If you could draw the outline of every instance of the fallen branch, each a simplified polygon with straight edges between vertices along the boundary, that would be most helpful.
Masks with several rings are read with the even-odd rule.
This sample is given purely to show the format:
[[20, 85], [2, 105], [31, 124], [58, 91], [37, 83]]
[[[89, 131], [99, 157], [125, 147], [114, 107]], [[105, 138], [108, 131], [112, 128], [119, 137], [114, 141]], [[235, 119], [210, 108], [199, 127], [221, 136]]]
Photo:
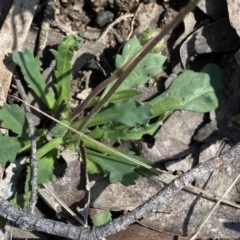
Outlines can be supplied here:
[[167, 201], [176, 194], [188, 184], [201, 178], [205, 175], [226, 164], [231, 162], [240, 156], [240, 142], [229, 150], [217, 157], [212, 158], [180, 176], [174, 180], [172, 182], [157, 193], [145, 203], [127, 214], [116, 219], [102, 226], [89, 228], [78, 227], [47, 219], [40, 218], [28, 213], [17, 206], [15, 206], [2, 198], [0, 198], [0, 215], [16, 224], [20, 227], [26, 230], [35, 230], [65, 237], [70, 239], [87, 240], [95, 240], [110, 236], [118, 232], [126, 229], [131, 224], [142, 218], [148, 213], [158, 208], [158, 205]]
[[[28, 104], [23, 103], [24, 108], [25, 110], [25, 114], [28, 125], [29, 131], [29, 137], [31, 144], [31, 154], [30, 161], [32, 169], [31, 190], [31, 194], [29, 207], [29, 211], [34, 214], [34, 209], [37, 202], [38, 196], [37, 194], [38, 190], [37, 180], [38, 172], [38, 168], [37, 149], [37, 144], [36, 140], [35, 135], [34, 123], [32, 119], [32, 114], [31, 109]], [[20, 80], [13, 76], [14, 79], [18, 90], [21, 97], [26, 103], [27, 100], [27, 96], [25, 91]]]

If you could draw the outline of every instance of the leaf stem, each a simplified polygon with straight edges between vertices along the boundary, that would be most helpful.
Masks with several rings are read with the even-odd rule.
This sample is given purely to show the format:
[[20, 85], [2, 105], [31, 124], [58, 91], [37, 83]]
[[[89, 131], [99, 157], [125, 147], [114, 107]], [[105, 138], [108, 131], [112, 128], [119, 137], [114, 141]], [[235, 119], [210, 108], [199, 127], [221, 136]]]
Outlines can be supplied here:
[[155, 37], [153, 38], [142, 47], [133, 57], [130, 61], [129, 61], [122, 67], [115, 72], [116, 73], [109, 78], [115, 79], [116, 79], [116, 81], [112, 87], [107, 93], [90, 112], [79, 127], [79, 131], [82, 131], [87, 125], [90, 121], [100, 110], [109, 99], [119, 87], [127, 77], [142, 60], [158, 43], [161, 39], [183, 19], [187, 13], [188, 13], [194, 9], [199, 0], [193, 0], [193, 1], [189, 3], [186, 7], [182, 9], [178, 15]]

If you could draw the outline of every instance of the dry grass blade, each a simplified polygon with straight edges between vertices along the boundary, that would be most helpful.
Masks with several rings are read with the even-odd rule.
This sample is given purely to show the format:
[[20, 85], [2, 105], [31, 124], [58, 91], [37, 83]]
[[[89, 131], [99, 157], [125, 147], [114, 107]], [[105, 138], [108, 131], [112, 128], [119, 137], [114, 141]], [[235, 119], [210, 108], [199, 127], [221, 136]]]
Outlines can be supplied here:
[[128, 61], [120, 68], [110, 77], [114, 80], [116, 80], [112, 87], [111, 87], [103, 97], [97, 104], [89, 113], [83, 121], [79, 127], [80, 131], [84, 129], [90, 121], [100, 110], [104, 105], [116, 91], [133, 70], [143, 59], [162, 39], [162, 38], [178, 24], [182, 21], [186, 14], [192, 11], [196, 6], [199, 1], [200, 0], [194, 0], [190, 2], [189, 2], [172, 21], [163, 28], [157, 36], [153, 38], [149, 41]]
[[[213, 200], [217, 201], [222, 198], [219, 196], [213, 195], [213, 194], [206, 191], [200, 188], [196, 187], [192, 185], [187, 185], [186, 188], [195, 193], [201, 193], [210, 198]], [[178, 177], [179, 176], [175, 176], [165, 171], [161, 170], [158, 171], [161, 171], [162, 175], [164, 178], [164, 183], [168, 184], [172, 181]], [[240, 205], [234, 202], [224, 199], [222, 199], [222, 202], [231, 206], [240, 209]], [[155, 180], [159, 181], [158, 179], [154, 178]]]
[[204, 225], [212, 215], [217, 208], [223, 200], [224, 198], [229, 192], [232, 188], [237, 182], [240, 178], [240, 174], [239, 174], [232, 184], [229, 187], [226, 191], [218, 201], [212, 208], [209, 212], [204, 218], [201, 222], [197, 229], [196, 230], [195, 234], [191, 237], [190, 236], [190, 240], [192, 240], [196, 239], [196, 238], [198, 234], [201, 230]]
[[145, 168], [151, 170], [156, 173], [161, 174], [161, 172], [155, 169], [150, 166], [139, 161], [120, 152], [115, 150], [100, 142], [86, 135], [79, 131], [64, 123], [45, 113], [29, 104], [25, 102], [17, 97], [12, 95], [12, 97], [24, 103], [29, 106], [35, 110], [39, 112], [50, 119], [60, 124], [73, 132], [78, 134], [81, 137], [90, 141], [111, 152], [128, 160]]
[[63, 201], [59, 199], [53, 192], [46, 184], [43, 184], [43, 185], [48, 191], [59, 203], [59, 205], [60, 203], [62, 207], [73, 217], [85, 227], [90, 227], [78, 217], [66, 204], [62, 202]]
[[[45, 116], [58, 123], [64, 126], [68, 129], [78, 134], [82, 137], [87, 139], [110, 151], [128, 160], [140, 165], [141, 166], [146, 168], [147, 169], [151, 170], [156, 173], [162, 175], [160, 174], [164, 174], [163, 176], [171, 181], [175, 179], [178, 176], [175, 176], [171, 175], [164, 171], [155, 169], [150, 166], [143, 163], [122, 153], [117, 151], [94, 139], [82, 133], [66, 124], [41, 111], [41, 110], [34, 107], [27, 103], [24, 103], [30, 106], [32, 108], [39, 112]], [[202, 193], [207, 196], [217, 201], [220, 197], [217, 197], [212, 194], [207, 192], [202, 189], [195, 187], [191, 185], [187, 185], [187, 187], [196, 193]], [[237, 208], [240, 208], [240, 206], [237, 204], [233, 202], [227, 200], [223, 200], [221, 201], [227, 204], [228, 204]], [[11, 96], [22, 102], [25, 102], [20, 99], [14, 96]], [[164, 182], [166, 183], [166, 179]]]

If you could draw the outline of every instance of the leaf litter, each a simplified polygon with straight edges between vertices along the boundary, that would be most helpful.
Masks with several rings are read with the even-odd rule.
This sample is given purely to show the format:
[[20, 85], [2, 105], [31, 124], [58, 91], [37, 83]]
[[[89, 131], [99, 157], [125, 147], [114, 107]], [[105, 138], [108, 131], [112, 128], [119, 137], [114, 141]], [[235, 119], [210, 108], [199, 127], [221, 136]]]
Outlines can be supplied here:
[[[142, 219], [140, 223], [153, 229], [177, 235], [181, 235], [185, 236], [193, 232], [199, 222], [214, 203], [201, 196], [196, 196], [182, 191], [179, 195], [174, 197], [169, 203], [159, 207], [158, 211], [152, 213]], [[152, 180], [144, 178], [140, 178], [136, 181], [136, 185], [125, 187], [118, 183], [109, 184], [106, 178], [102, 180], [95, 181], [91, 190], [94, 197], [90, 206], [102, 209], [108, 209], [114, 211], [126, 211], [131, 210], [141, 204], [140, 200], [146, 200], [158, 190], [162, 185]], [[203, 115], [199, 114], [198, 120], [193, 120], [193, 126], [184, 128], [184, 123], [187, 123], [194, 118], [188, 115], [189, 112], [181, 111], [183, 112], [175, 112], [164, 124], [159, 132], [164, 131], [164, 128], [166, 133], [165, 137], [159, 138], [156, 134], [154, 147], [157, 149], [153, 152], [164, 147], [164, 140], [168, 146], [167, 139], [172, 139], [172, 144], [169, 150], [174, 149], [179, 145], [183, 147], [168, 155], [163, 158], [166, 161], [174, 158], [178, 160], [192, 153], [192, 140], [195, 134], [204, 123]], [[221, 205], [208, 224], [200, 234], [199, 237], [228, 237], [235, 238], [238, 236], [236, 231], [238, 224], [237, 215], [239, 215], [238, 210], [228, 206]], [[225, 79], [226, 88], [225, 89], [227, 98], [223, 98], [223, 107], [217, 110], [217, 114], [216, 119], [209, 120], [218, 122], [219, 134], [228, 132], [225, 129], [230, 129], [232, 133], [239, 131], [238, 120], [237, 116], [238, 112], [237, 103], [239, 99], [236, 93], [237, 83], [230, 80], [230, 85]], [[224, 190], [220, 187], [227, 187], [232, 180], [238, 169], [236, 160], [234, 167], [227, 167], [222, 169], [218, 175], [217, 172], [207, 178], [207, 189], [213, 193], [214, 189], [219, 190], [213, 194], [220, 195]], [[104, 9], [104, 0], [97, 4], [99, 5], [94, 6], [95, 12]], [[228, 79], [238, 79], [234, 74], [238, 73], [238, 65], [235, 65], [234, 71], [227, 73], [233, 75]], [[233, 201], [237, 201], [238, 197], [236, 186], [236, 193], [232, 193], [228, 198]], [[116, 185], [115, 194], [109, 193], [105, 193], [106, 189]], [[101, 201], [109, 203], [104, 205], [96, 204], [99, 198], [102, 197], [106, 194], [105, 200]], [[232, 145], [238, 136], [228, 134], [227, 137], [230, 138]], [[207, 147], [205, 143], [201, 149], [200, 160], [202, 160], [203, 149]], [[119, 194], [127, 190], [130, 189], [129, 194], [125, 193], [120, 199]], [[222, 47], [220, 51], [224, 52], [229, 51], [229, 48]], [[228, 59], [234, 60], [233, 54], [228, 54]], [[196, 184], [200, 186], [205, 186], [205, 181]], [[111, 206], [116, 200], [120, 200], [115, 205], [117, 208]], [[127, 9], [119, 3], [119, 9]], [[72, 180], [70, 180], [67, 189], [71, 186]], [[155, 163], [162, 159], [157, 157]], [[147, 183], [143, 184], [141, 182], [147, 180]], [[101, 185], [105, 186], [101, 192]], [[161, 219], [162, 225], [159, 224], [159, 219]], [[192, 56], [187, 55], [186, 60]], [[219, 30], [218, 25], [214, 29]], [[230, 68], [234, 65], [230, 62]], [[149, 152], [155, 149], [149, 148]], [[175, 125], [176, 131], [172, 130]], [[229, 227], [232, 222], [234, 226]], [[215, 50], [210, 49], [209, 53]], [[175, 120], [171, 122], [175, 115]], [[168, 134], [173, 135], [170, 138]], [[213, 145], [212, 142], [207, 145]], [[219, 144], [215, 146], [218, 149]], [[154, 189], [154, 183], [157, 185]], [[116, 196], [111, 199], [110, 196]], [[201, 36], [201, 32], [197, 33]], [[152, 158], [148, 157], [149, 161]], [[197, 36], [194, 35], [189, 38]], [[170, 11], [170, 8], [166, 10]]]

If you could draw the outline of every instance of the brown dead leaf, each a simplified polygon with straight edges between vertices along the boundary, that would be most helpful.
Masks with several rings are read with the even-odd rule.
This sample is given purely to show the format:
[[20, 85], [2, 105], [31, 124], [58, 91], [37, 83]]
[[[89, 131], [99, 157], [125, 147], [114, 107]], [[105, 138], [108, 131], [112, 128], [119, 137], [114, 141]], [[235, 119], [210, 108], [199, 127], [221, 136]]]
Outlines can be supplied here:
[[12, 60], [11, 55], [14, 49], [21, 50], [24, 42], [26, 38], [28, 32], [37, 6], [39, 1], [37, 0], [28, 1], [22, 0], [14, 0], [10, 10], [2, 26], [0, 33], [1, 36], [0, 41], [0, 80], [1, 78], [0, 87], [0, 106], [2, 106], [6, 100], [11, 80], [13, 70], [15, 66]]

